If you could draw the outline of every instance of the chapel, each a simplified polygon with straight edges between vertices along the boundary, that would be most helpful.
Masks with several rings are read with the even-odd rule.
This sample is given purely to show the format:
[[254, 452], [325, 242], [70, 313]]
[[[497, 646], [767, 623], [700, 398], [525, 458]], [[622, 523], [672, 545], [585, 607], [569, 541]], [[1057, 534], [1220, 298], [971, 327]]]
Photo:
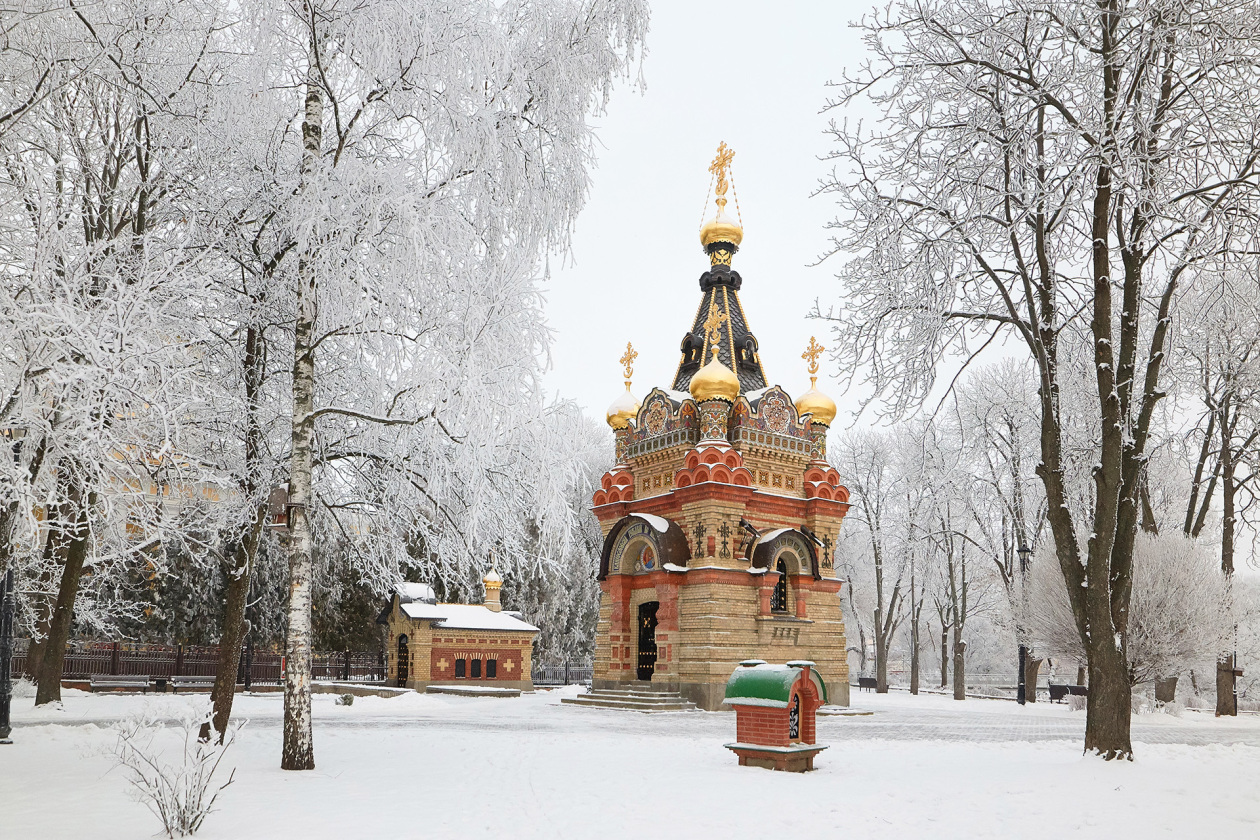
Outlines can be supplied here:
[[540, 629], [523, 620], [517, 612], [501, 610], [500, 591], [503, 579], [492, 569], [484, 578], [485, 598], [483, 605], [438, 603], [433, 588], [426, 584], [405, 582], [398, 588], [378, 620], [387, 630], [387, 679], [395, 686], [423, 690], [430, 685], [473, 685], [532, 690], [532, 644]]
[[832, 703], [849, 703], [845, 631], [833, 557], [836, 538], [847, 508], [848, 492], [826, 459], [827, 431], [837, 412], [836, 404], [816, 387], [820, 346], [812, 337], [802, 358], [808, 361], [811, 387], [794, 399], [782, 386], [769, 384], [754, 334], [739, 299], [742, 277], [731, 265], [743, 239], [742, 221], [727, 212], [731, 151], [723, 142], [710, 168], [715, 178], [715, 213], [701, 227], [699, 240], [710, 265], [700, 277], [697, 312], [681, 339], [676, 373], [667, 387], [653, 387], [641, 401], [631, 393], [632, 366], [637, 354], [629, 344], [623, 357], [625, 390], [609, 407], [606, 419], [615, 432], [615, 465], [603, 476], [592, 502], [604, 536], [598, 575], [601, 591], [594, 669], [595, 689], [629, 688], [644, 681], [680, 693], [703, 709], [720, 708], [729, 676], [741, 660], [812, 660]]

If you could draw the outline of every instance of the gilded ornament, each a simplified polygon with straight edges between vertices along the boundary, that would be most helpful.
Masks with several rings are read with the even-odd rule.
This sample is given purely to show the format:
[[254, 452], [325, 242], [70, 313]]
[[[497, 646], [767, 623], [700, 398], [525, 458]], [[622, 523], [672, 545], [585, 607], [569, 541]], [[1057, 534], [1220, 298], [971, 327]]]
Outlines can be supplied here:
[[821, 426], [829, 426], [836, 415], [837, 407], [833, 400], [824, 393], [816, 388], [817, 373], [819, 369], [818, 358], [826, 349], [816, 341], [812, 335], [808, 346], [801, 358], [807, 360], [811, 383], [810, 389], [795, 401], [795, 405], [798, 415], [811, 414], [811, 423]]

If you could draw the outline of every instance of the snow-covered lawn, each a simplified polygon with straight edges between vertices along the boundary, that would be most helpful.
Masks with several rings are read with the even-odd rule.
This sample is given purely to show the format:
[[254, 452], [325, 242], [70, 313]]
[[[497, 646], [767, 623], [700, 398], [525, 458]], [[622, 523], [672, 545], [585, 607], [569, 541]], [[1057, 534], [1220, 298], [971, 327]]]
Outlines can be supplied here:
[[[966, 837], [1251, 838], [1260, 836], [1260, 719], [1217, 721], [1209, 715], [1145, 715], [1135, 719], [1136, 763], [1110, 764], [1080, 756], [1084, 714], [1045, 704], [1022, 709], [1008, 702], [855, 693], [854, 706], [875, 711], [872, 716], [820, 718], [820, 740], [834, 745], [820, 756], [816, 773], [797, 775], [740, 767], [722, 744], [734, 737], [732, 713], [641, 714], [560, 706], [559, 698], [573, 688], [506, 699], [407, 694], [396, 698], [359, 698], [349, 707], [335, 705], [333, 695], [315, 696], [317, 770], [305, 774], [279, 771], [281, 697], [277, 694], [238, 697], [236, 710], [250, 721], [228, 758], [238, 771], [198, 838], [569, 838]], [[146, 838], [158, 833], [157, 819], [128, 796], [123, 772], [111, 769], [112, 721], [146, 711], [173, 720], [199, 709], [206, 696], [98, 696], [68, 690], [62, 710], [32, 710], [30, 698], [15, 700], [15, 745], [0, 747], [0, 835], [6, 840]]]

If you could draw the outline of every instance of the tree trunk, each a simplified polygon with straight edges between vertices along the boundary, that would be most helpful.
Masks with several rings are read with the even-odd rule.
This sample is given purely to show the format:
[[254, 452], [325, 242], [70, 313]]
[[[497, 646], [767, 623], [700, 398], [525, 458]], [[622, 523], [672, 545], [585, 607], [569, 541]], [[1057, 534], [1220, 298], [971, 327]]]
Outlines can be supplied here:
[[65, 563], [43, 657], [37, 676], [38, 681], [35, 706], [61, 701], [60, 689], [64, 668], [65, 649], [72, 625], [74, 606], [90, 539], [88, 523], [89, 510], [96, 502], [96, 492], [90, 493], [86, 505], [83, 498], [82, 489], [77, 481], [71, 481], [67, 501], [73, 517], [73, 524], [66, 532]]
[[953, 696], [955, 700], [966, 700], [965, 669], [965, 656], [966, 642], [961, 639], [961, 631], [956, 625], [954, 629], [953, 662], [954, 671]]
[[[1227, 395], [1223, 401], [1222, 416], [1220, 424], [1221, 432], [1220, 468], [1223, 507], [1221, 549], [1221, 569], [1226, 581], [1226, 603], [1221, 606], [1229, 611], [1231, 607], [1233, 563], [1236, 522], [1236, 467], [1232, 444], [1233, 425], [1229, 420], [1230, 399]], [[1223, 654], [1218, 658], [1216, 681], [1216, 716], [1236, 716], [1234, 661], [1232, 654]]]
[[202, 724], [198, 739], [209, 742], [211, 724], [217, 734], [219, 743], [224, 741], [234, 700], [236, 679], [239, 669], [241, 649], [246, 630], [244, 619], [253, 566], [261, 536], [266, 509], [265, 503], [255, 514], [255, 519], [244, 539], [237, 545], [232, 557], [234, 568], [225, 569], [228, 582], [215, 683], [212, 690], [212, 720]]
[[877, 693], [888, 693], [887, 667], [887, 654], [889, 642], [884, 632], [881, 620], [880, 610], [876, 609], [875, 614], [875, 644]]
[[1131, 716], [1131, 688], [1124, 653], [1107, 639], [1101, 644], [1095, 645], [1088, 662], [1088, 697], [1085, 742], [1085, 752], [1094, 751], [1107, 760], [1121, 758], [1132, 760], [1132, 750], [1130, 734]]
[[[54, 564], [63, 542], [60, 530], [50, 527], [45, 537], [41, 565], [42, 569], [36, 585], [36, 593], [29, 598], [29, 606], [34, 618], [34, 628], [26, 662], [26, 672], [33, 681], [38, 681], [52, 621], [53, 607], [45, 590], [51, 587]], [[58, 521], [64, 521], [68, 515], [63, 502], [55, 516]], [[61, 562], [64, 563], [64, 552], [60, 552], [62, 556]]]
[[940, 688], [945, 688], [948, 684], [948, 664], [949, 660], [948, 647], [948, 627], [942, 624], [941, 635], [941, 644], [940, 648], [941, 656], [941, 673]]
[[920, 655], [919, 622], [916, 616], [911, 626], [911, 650], [910, 673], [910, 694], [915, 695], [919, 694], [920, 665]]
[[1025, 660], [1024, 676], [1026, 689], [1026, 703], [1034, 703], [1036, 699], [1036, 688], [1040, 667], [1043, 661], [1042, 659], [1033, 657], [1030, 651]]
[[233, 704], [242, 642], [245, 632], [245, 613], [253, 568], [265, 523], [269, 500], [261, 485], [263, 437], [259, 420], [259, 408], [264, 372], [263, 331], [256, 326], [247, 328], [243, 362], [247, 416], [245, 434], [245, 497], [259, 499], [245, 533], [228, 554], [230, 566], [224, 569], [228, 582], [220, 642], [218, 669], [212, 694], [213, 720], [202, 725], [199, 739], [209, 741], [211, 722], [220, 742], [224, 740]]
[[[313, 498], [312, 489], [317, 292], [314, 243], [309, 243], [299, 262], [297, 311], [294, 330], [293, 409], [288, 521], [290, 530], [288, 622], [286, 640], [285, 705], [282, 770], [314, 770], [311, 711], [312, 577], [313, 572], [310, 506]], [[302, 168], [304, 187], [308, 185], [320, 162], [324, 105], [316, 61], [316, 53], [312, 42], [305, 96], [305, 113], [302, 129], [304, 146]]]

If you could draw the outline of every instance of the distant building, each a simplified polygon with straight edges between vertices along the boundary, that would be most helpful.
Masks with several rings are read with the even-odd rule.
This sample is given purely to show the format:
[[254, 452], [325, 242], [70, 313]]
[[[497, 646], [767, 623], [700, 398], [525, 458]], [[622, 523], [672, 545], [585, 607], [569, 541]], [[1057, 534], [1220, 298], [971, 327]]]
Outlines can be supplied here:
[[532, 645], [539, 628], [522, 620], [518, 613], [501, 610], [499, 595], [503, 580], [492, 570], [484, 579], [486, 595], [484, 605], [438, 604], [431, 586], [412, 583], [402, 585], [378, 620], [388, 631], [387, 655], [389, 681], [396, 686], [422, 690], [429, 685], [459, 685], [468, 684], [531, 689]]
[[[743, 278], [730, 267], [743, 235], [742, 223], [726, 214], [727, 169], [732, 153], [723, 146], [711, 169], [716, 177], [717, 213], [701, 228], [701, 242], [711, 266], [699, 278], [701, 297], [693, 322], [681, 339], [679, 364], [670, 388], [653, 388], [641, 403], [630, 391], [633, 348], [624, 357], [626, 389], [606, 412], [616, 438], [616, 464], [603, 477], [592, 507], [605, 536], [598, 577], [602, 590], [596, 640], [594, 687], [611, 690], [639, 681], [678, 691], [704, 709], [720, 707], [728, 677], [741, 660], [812, 660], [834, 703], [848, 704], [847, 644], [832, 554], [850, 494], [826, 459], [826, 435], [838, 408], [815, 384], [796, 399], [767, 380], [756, 340], [738, 298]], [[805, 355], [814, 384], [822, 348], [811, 338]]]

